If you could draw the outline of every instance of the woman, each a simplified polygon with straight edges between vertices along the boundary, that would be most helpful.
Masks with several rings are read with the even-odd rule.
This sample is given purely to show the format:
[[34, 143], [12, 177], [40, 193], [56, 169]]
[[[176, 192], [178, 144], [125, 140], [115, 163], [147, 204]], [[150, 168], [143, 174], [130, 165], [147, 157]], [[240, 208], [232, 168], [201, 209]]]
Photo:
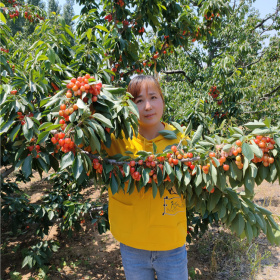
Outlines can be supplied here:
[[[184, 199], [177, 194], [171, 194], [166, 189], [164, 195], [160, 198], [159, 191], [154, 199], [150, 188], [146, 193], [143, 187], [139, 193], [136, 189], [132, 194], [127, 193], [125, 187], [125, 192], [121, 191], [114, 194], [109, 189], [109, 218], [111, 231], [113, 235], [120, 243], [120, 247], [125, 274], [127, 280], [153, 280], [156, 273], [159, 280], [171, 280], [173, 279], [188, 280], [187, 259], [187, 254], [185, 246], [185, 241], [187, 233], [186, 208]], [[169, 140], [160, 135], [159, 131], [164, 130], [175, 130], [175, 128], [165, 123], [161, 122], [164, 108], [164, 98], [158, 82], [151, 76], [139, 75], [132, 79], [128, 87], [128, 91], [132, 94], [139, 111], [139, 134], [132, 139], [116, 139], [112, 137], [112, 144], [108, 152], [109, 155], [120, 154], [125, 154], [126, 151], [130, 151], [137, 157], [136, 153], [141, 150], [153, 152], [153, 143], [156, 144], [158, 152], [162, 152], [166, 146], [179, 143], [180, 139], [174, 140]]]

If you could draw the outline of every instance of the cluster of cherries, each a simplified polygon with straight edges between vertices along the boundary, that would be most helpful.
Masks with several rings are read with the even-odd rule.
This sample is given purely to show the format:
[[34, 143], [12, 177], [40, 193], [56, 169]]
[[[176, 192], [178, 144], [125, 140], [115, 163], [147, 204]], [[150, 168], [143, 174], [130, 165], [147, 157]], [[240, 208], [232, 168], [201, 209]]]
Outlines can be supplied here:
[[[31, 145], [26, 148], [30, 151], [28, 152], [31, 152], [35, 149], [37, 153], [36, 156], [37, 159], [38, 157], [39, 159], [40, 155], [39, 153], [41, 152], [40, 148], [41, 149], [40, 145]], [[31, 142], [34, 142], [35, 140], [35, 138], [33, 138], [32, 137]], [[28, 156], [30, 155], [29, 153]]]
[[262, 151], [263, 153], [263, 157], [261, 158], [259, 158], [255, 156], [254, 157], [251, 161], [255, 163], [262, 162], [264, 166], [268, 166], [273, 163], [274, 163], [274, 159], [273, 157], [269, 155], [269, 151], [273, 149], [274, 149], [275, 140], [273, 138], [261, 136], [262, 135], [258, 135], [254, 140], [254, 141], [259, 147]]
[[99, 161], [98, 159], [93, 159], [93, 167], [96, 171], [97, 173], [101, 174], [103, 170], [103, 166]]
[[9, 15], [11, 19], [15, 17], [17, 18], [19, 15], [19, 11], [17, 10], [13, 13], [10, 12]]
[[10, 92], [11, 95], [17, 95], [15, 94], [19, 91], [15, 90], [13, 90], [11, 91]]
[[142, 28], [139, 28], [138, 32], [139, 34], [143, 34], [145, 32], [145, 28], [144, 27], [140, 27]]
[[218, 17], [220, 16], [218, 12], [216, 15], [213, 13], [212, 12], [210, 16], [207, 16], [207, 14], [204, 15], [204, 17], [207, 21], [208, 20], [214, 19], [215, 16]]
[[35, 20], [35, 21], [44, 20], [44, 17], [42, 17], [37, 14], [35, 15], [35, 19], [31, 13], [30, 15], [26, 10], [24, 14], [25, 19], [27, 19], [31, 22], [33, 22]]
[[[210, 158], [215, 157], [216, 157], [225, 171], [229, 170], [229, 166], [228, 164], [224, 164], [228, 156], [235, 156], [235, 164], [237, 165], [238, 169], [243, 169], [242, 154], [242, 142], [239, 140], [235, 141], [236, 147], [232, 147], [228, 152], [222, 151], [224, 150], [218, 151], [217, 155], [213, 152], [208, 153]], [[255, 154], [253, 160], [252, 158], [252, 162], [256, 163], [263, 162], [263, 166], [268, 166], [274, 162], [274, 158], [273, 157], [269, 155], [269, 151], [273, 149], [274, 149], [275, 140], [273, 138], [267, 137], [261, 135], [257, 135], [255, 139], [251, 139], [259, 146], [263, 153], [263, 157], [262, 158], [258, 158]], [[202, 169], [205, 174], [208, 174], [210, 166], [210, 162], [206, 165], [202, 166]], [[217, 145], [216, 147], [218, 150], [223, 148], [223, 145]], [[212, 164], [216, 167], [216, 164], [214, 160], [212, 160]]]
[[[183, 150], [179, 150], [176, 146], [171, 146], [172, 153], [167, 153], [166, 157], [162, 156], [157, 157], [157, 159], [155, 155], [150, 155], [144, 160], [141, 159], [137, 162], [133, 160], [129, 162], [130, 174], [135, 181], [140, 181], [141, 177], [141, 173], [137, 170], [137, 166], [143, 166], [152, 170], [148, 173], [150, 177], [148, 183], [152, 183], [153, 181], [158, 184], [157, 171], [157, 166], [163, 171], [164, 166], [163, 164], [167, 157], [168, 162], [171, 167], [178, 165], [180, 160], [189, 159], [193, 159], [193, 153], [189, 152], [185, 153]], [[239, 169], [243, 169], [242, 157], [242, 141], [238, 140], [235, 143], [236, 146], [231, 148], [228, 152], [222, 151], [223, 145], [216, 145], [217, 152], [210, 152], [209, 155], [210, 160], [215, 167], [217, 167], [216, 163], [213, 158], [214, 157], [218, 160], [224, 171], [228, 171], [230, 167], [228, 164], [225, 164], [227, 157], [235, 156], [235, 163]], [[262, 158], [259, 158], [255, 156], [252, 162], [262, 162], [265, 167], [274, 162], [274, 158], [269, 155], [269, 151], [274, 149], [275, 140], [272, 138], [259, 135], [253, 140], [260, 148], [264, 154]], [[193, 164], [193, 160], [186, 161], [182, 161], [182, 164], [188, 165], [188, 172], [194, 176], [196, 174], [192, 171], [195, 169], [195, 165]], [[94, 169], [99, 173], [102, 173], [102, 163], [100, 163], [98, 159], [94, 159], [93, 162]], [[202, 169], [203, 173], [208, 174], [210, 167], [210, 162], [205, 165], [198, 165], [198, 167]], [[125, 177], [125, 173], [122, 166], [118, 166], [123, 177]], [[171, 181], [170, 177], [167, 175], [164, 181]], [[215, 191], [215, 187], [209, 192], [212, 193]], [[202, 188], [207, 191], [206, 186]], [[111, 178], [111, 172], [110, 175]]]
[[59, 120], [59, 124], [61, 124], [61, 129], [64, 130], [68, 124], [64, 123], [69, 121], [69, 117], [74, 111], [78, 110], [78, 108], [77, 104], [71, 105], [69, 106], [71, 107], [66, 108], [66, 104], [61, 104], [60, 108], [59, 115], [64, 118], [64, 120], [62, 119]]
[[209, 93], [208, 94], [214, 99], [215, 99], [219, 96], [220, 92], [218, 91], [216, 86], [212, 86], [210, 89]]
[[120, 6], [121, 7], [123, 7], [125, 4], [123, 0], [118, 0], [116, 4]]
[[128, 20], [124, 20], [122, 21], [123, 25], [124, 26], [128, 26], [130, 24]]
[[21, 125], [23, 125], [27, 122], [24, 121], [25, 117], [34, 117], [34, 114], [33, 113], [29, 113], [26, 115], [25, 115], [21, 112], [17, 112], [17, 116], [18, 114], [17, 118], [21, 121]]
[[[88, 80], [90, 79], [94, 79], [94, 77], [93, 77], [88, 74], [84, 75], [86, 76], [76, 78], [72, 78], [70, 82], [66, 86], [68, 90], [66, 94], [66, 97], [70, 99], [73, 95], [76, 96], [82, 96], [83, 92], [88, 93], [92, 95], [91, 100], [92, 102], [96, 102], [98, 100], [98, 96], [100, 93], [102, 87], [102, 83], [98, 83], [93, 85], [90, 85]], [[83, 98], [83, 102], [87, 103], [89, 99], [87, 96]]]
[[0, 50], [4, 52], [9, 53], [9, 50], [2, 47], [1, 46]]
[[[84, 92], [92, 95], [91, 102], [96, 102], [100, 93], [102, 87], [102, 83], [98, 83], [94, 85], [90, 85], [88, 80], [95, 78], [87, 74], [84, 76], [76, 78], [72, 78], [70, 82], [66, 85], [67, 89], [66, 96], [70, 100], [73, 96], [79, 96], [81, 97]], [[51, 143], [56, 144], [55, 154], [61, 149], [61, 151], [66, 153], [70, 151], [75, 151], [75, 143], [68, 137], [65, 138], [65, 133], [61, 132], [55, 134], [51, 139]], [[64, 131], [67, 125], [66, 122], [68, 122], [70, 116], [74, 111], [78, 110], [78, 105], [69, 103], [69, 107], [65, 104], [60, 104], [59, 116], [63, 118], [59, 120], [59, 124], [61, 124], [61, 129]], [[83, 101], [88, 103], [89, 98], [84, 96]]]
[[107, 15], [103, 18], [109, 22], [111, 22], [113, 18], [112, 14], [108, 14], [110, 15]]
[[54, 144], [56, 144], [56, 148], [54, 152], [57, 153], [60, 148], [62, 152], [66, 153], [70, 151], [73, 151], [71, 152], [75, 153], [75, 143], [70, 139], [72, 138], [66, 137], [65, 139], [65, 133], [61, 132], [58, 132], [60, 133], [56, 133], [51, 139], [51, 142]]

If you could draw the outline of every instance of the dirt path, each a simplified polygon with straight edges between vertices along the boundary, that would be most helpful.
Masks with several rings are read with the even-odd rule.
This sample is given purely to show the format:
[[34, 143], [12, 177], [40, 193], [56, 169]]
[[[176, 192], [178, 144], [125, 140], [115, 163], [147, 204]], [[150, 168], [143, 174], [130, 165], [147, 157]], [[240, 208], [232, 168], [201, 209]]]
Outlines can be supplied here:
[[[227, 230], [220, 227], [214, 227], [204, 236], [197, 242], [186, 245], [188, 252], [188, 257], [189, 279], [209, 280], [228, 279], [234, 279], [275, 280], [279, 279], [280, 271], [280, 247], [272, 246], [268, 243], [264, 235], [260, 235], [249, 247], [245, 242], [238, 239]], [[119, 244], [109, 232], [100, 236], [96, 227], [88, 220], [83, 226], [83, 231], [79, 232], [73, 238], [68, 238], [59, 234], [56, 227], [52, 228], [47, 238], [60, 240], [61, 248], [53, 257], [50, 264], [49, 278], [54, 280], [63, 279], [77, 280], [78, 279], [104, 279], [124, 280], [125, 278], [120, 255]], [[255, 188], [256, 194], [256, 202], [265, 207], [280, 217], [280, 188], [279, 183], [272, 184], [265, 182], [260, 186]], [[4, 256], [2, 259], [2, 266], [1, 279], [12, 279], [9, 273], [17, 271], [21, 273], [22, 277], [13, 279], [40, 279], [36, 271], [33, 275], [26, 269], [21, 269], [20, 257], [15, 253], [10, 252], [8, 259]], [[35, 202], [41, 199], [41, 198], [50, 186], [47, 182], [36, 176], [28, 183], [21, 186], [30, 196], [31, 202]], [[101, 194], [93, 188], [87, 189], [87, 198], [95, 199]], [[24, 240], [14, 240], [13, 245], [20, 244]], [[103, 199], [106, 199], [106, 194], [103, 194]]]

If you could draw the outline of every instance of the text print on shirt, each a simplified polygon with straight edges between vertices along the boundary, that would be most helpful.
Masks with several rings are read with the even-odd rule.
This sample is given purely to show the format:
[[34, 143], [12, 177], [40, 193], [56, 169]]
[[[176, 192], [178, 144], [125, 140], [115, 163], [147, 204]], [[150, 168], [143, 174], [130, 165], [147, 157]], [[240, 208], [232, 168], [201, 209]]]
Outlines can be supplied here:
[[185, 205], [183, 202], [182, 198], [179, 196], [169, 198], [167, 195], [165, 198], [164, 196], [164, 202], [163, 207], [164, 205], [164, 211], [162, 215], [175, 215], [180, 212], [184, 212]]

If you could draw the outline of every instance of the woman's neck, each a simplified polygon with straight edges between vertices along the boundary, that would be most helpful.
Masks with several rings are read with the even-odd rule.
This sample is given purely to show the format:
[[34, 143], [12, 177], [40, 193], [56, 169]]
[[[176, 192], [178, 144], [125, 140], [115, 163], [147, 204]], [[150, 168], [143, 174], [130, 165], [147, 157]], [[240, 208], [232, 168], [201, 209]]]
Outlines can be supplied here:
[[163, 130], [164, 128], [164, 124], [160, 122], [158, 124], [152, 127], [148, 127], [139, 126], [139, 131], [140, 135], [141, 135], [148, 140], [154, 139], [155, 138], [159, 135], [159, 131]]

